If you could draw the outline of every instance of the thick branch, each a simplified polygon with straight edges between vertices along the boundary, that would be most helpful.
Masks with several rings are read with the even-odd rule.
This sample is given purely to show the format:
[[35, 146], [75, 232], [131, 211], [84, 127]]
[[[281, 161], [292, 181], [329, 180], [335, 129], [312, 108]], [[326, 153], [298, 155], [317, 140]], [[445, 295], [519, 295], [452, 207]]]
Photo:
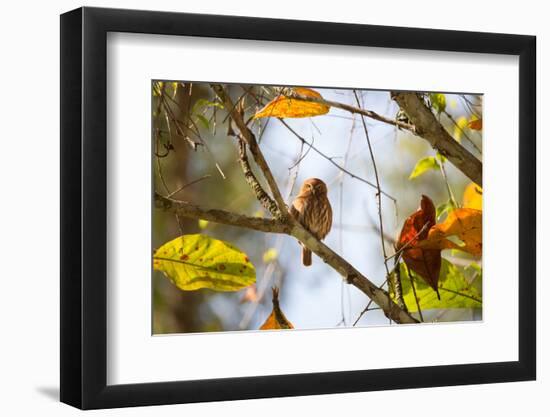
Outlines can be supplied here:
[[391, 96], [406, 113], [415, 126], [416, 130], [415, 134], [423, 138], [429, 142], [431, 146], [444, 156], [469, 178], [478, 185], [482, 187], [482, 163], [473, 155], [456, 141], [449, 134], [436, 118], [432, 112], [423, 102], [416, 93], [402, 92], [392, 92]]
[[234, 105], [231, 99], [220, 84], [212, 84], [213, 89], [224, 104], [225, 108], [229, 111], [232, 119], [241, 133], [242, 138], [245, 140], [256, 163], [263, 173], [275, 200], [279, 208], [280, 214], [283, 218], [287, 216], [287, 210], [285, 202], [269, 167], [258, 145], [254, 134], [246, 125], [242, 116]]
[[245, 228], [268, 233], [277, 233], [290, 234], [291, 226], [278, 220], [246, 216], [222, 210], [214, 209], [207, 209], [184, 201], [176, 200], [162, 196], [155, 192], [155, 201], [156, 207], [186, 217], [211, 221], [217, 223]]
[[239, 138], [239, 158], [245, 179], [252, 189], [257, 198], [266, 210], [267, 210], [275, 217], [279, 217], [279, 210], [276, 204], [270, 196], [265, 191], [261, 186], [255, 176], [249, 164], [246, 152], [246, 146], [245, 141]]
[[164, 197], [156, 193], [155, 198], [158, 207], [190, 218], [203, 219], [223, 224], [241, 227], [264, 232], [287, 234], [296, 238], [344, 277], [349, 284], [353, 285], [364, 293], [370, 298], [394, 321], [398, 323], [414, 323], [418, 321], [412, 316], [398, 307], [390, 298], [387, 292], [380, 289], [345, 260], [327, 246], [318, 240], [303, 227], [289, 216], [286, 221], [249, 217], [221, 210], [207, 209], [182, 201], [175, 200]]
[[385, 315], [397, 323], [415, 323], [419, 322], [407, 312], [398, 307], [391, 299], [387, 291], [379, 288], [363, 275], [344, 259], [324, 244], [317, 239], [296, 221], [291, 231], [291, 235], [297, 239], [344, 277], [349, 284], [353, 285], [364, 293], [384, 311]]

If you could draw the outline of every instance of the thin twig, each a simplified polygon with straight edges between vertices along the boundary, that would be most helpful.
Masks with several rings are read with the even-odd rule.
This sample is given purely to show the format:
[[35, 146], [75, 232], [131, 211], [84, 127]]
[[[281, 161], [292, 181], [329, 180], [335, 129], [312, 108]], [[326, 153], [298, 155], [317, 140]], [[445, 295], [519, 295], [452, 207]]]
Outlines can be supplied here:
[[172, 192], [167, 195], [168, 198], [172, 197], [184, 189], [199, 182], [209, 178], [212, 176], [208, 174], [207, 174], [184, 185], [180, 187], [176, 190]]
[[443, 287], [439, 287], [440, 290], [446, 291], [463, 297], [471, 299], [481, 304], [482, 302], [482, 300], [468, 294], [467, 294], [454, 290]]
[[[380, 181], [375, 158], [370, 139], [366, 122], [363, 114], [360, 115], [365, 135], [367, 142], [373, 168], [376, 184], [377, 193], [376, 194], [379, 225], [380, 233], [380, 239], [384, 261], [384, 264], [387, 275], [387, 279], [391, 281], [390, 271], [387, 262], [387, 258], [388, 258], [385, 245], [383, 217], [382, 212], [383, 208], [382, 205]], [[401, 308], [406, 309], [406, 308], [401, 295], [396, 293], [398, 304]], [[353, 93], [358, 107], [362, 107], [355, 89]]]
[[444, 162], [440, 161], [437, 157], [436, 159], [440, 169], [440, 171], [444, 180], [449, 197], [450, 200], [455, 208], [459, 208], [453, 192], [450, 186], [445, 167], [444, 166]]
[[[310, 148], [337, 168], [349, 176], [374, 188], [376, 188], [375, 184], [351, 172], [342, 166], [335, 162], [333, 157], [328, 156], [322, 152], [311, 143], [310, 143], [293, 129], [289, 126], [287, 122], [282, 119], [278, 119], [293, 135], [303, 143], [307, 144]], [[383, 191], [380, 192], [391, 200], [395, 202], [396, 198]]]
[[279, 91], [287, 97], [299, 100], [321, 104], [327, 106], [341, 109], [354, 114], [358, 114], [380, 122], [399, 127], [402, 129], [410, 131], [414, 133], [415, 129], [414, 125], [406, 123], [380, 115], [376, 112], [347, 104], [316, 97], [304, 96], [297, 93], [292, 89], [288, 88], [284, 88]]
[[471, 145], [475, 148], [477, 152], [481, 154], [482, 152], [481, 150], [469, 136], [464, 130], [456, 121], [447, 111], [443, 111], [444, 114], [450, 119], [457, 129], [459, 129], [462, 134]]
[[407, 274], [410, 280], [411, 286], [413, 293], [419, 316], [421, 321], [424, 322], [424, 320], [419, 300], [417, 294], [416, 289], [412, 275], [410, 272], [408, 265], [405, 264], [407, 263], [404, 263]]

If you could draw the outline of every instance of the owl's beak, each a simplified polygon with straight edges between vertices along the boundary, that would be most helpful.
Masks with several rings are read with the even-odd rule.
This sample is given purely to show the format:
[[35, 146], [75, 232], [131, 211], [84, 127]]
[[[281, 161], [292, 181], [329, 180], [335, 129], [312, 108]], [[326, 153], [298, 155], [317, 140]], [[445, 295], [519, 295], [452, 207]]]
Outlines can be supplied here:
[[308, 184], [309, 188], [310, 186], [311, 193], [315, 196], [316, 193], [315, 188], [312, 184]]

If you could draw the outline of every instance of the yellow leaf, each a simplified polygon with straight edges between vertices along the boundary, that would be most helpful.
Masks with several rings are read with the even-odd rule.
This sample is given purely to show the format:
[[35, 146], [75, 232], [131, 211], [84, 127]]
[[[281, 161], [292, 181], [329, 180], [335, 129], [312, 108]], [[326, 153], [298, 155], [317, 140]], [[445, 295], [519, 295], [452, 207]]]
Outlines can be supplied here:
[[274, 248], [269, 248], [269, 249], [265, 251], [263, 255], [263, 259], [264, 263], [268, 263], [276, 260], [278, 256], [278, 251]]
[[468, 208], [476, 209], [478, 210], [482, 210], [482, 189], [476, 184], [472, 182], [465, 188], [463, 196], [463, 207]]
[[289, 329], [293, 329], [294, 327], [291, 322], [289, 322], [280, 308], [279, 301], [279, 289], [275, 287], [272, 288], [273, 294], [272, 302], [273, 306], [273, 310], [264, 323], [260, 328], [260, 330], [268, 330]]
[[[285, 118], [299, 118], [316, 116], [325, 114], [329, 112], [330, 107], [323, 104], [305, 101], [280, 95], [271, 101], [255, 114], [254, 118], [272, 117]], [[305, 88], [297, 87], [292, 90], [301, 96], [317, 98], [322, 98], [321, 94], [311, 89]]]
[[431, 156], [420, 159], [416, 164], [414, 168], [409, 177], [409, 181], [423, 174], [428, 171], [433, 170], [439, 170], [439, 164], [436, 157]]
[[206, 229], [208, 226], [209, 222], [207, 220], [199, 219], [198, 224], [199, 228], [202, 230]]
[[181, 290], [195, 290], [203, 288], [208, 288], [218, 291], [236, 291], [255, 283], [256, 279], [255, 267], [244, 253], [230, 243], [212, 238], [206, 235], [196, 234], [192, 235], [184, 235], [164, 244], [153, 253], [153, 268], [162, 272]]
[[446, 97], [444, 94], [438, 93], [430, 93], [430, 101], [432, 106], [438, 113], [439, 114], [445, 111], [446, 107]]
[[[482, 253], [482, 211], [470, 208], [460, 208], [450, 212], [444, 222], [433, 226], [429, 231], [427, 239], [419, 242], [416, 247], [424, 249], [454, 249], [464, 251], [471, 254], [476, 257], [481, 257]], [[464, 243], [461, 245], [457, 244], [448, 239], [454, 236]]]
[[456, 124], [454, 130], [453, 136], [456, 141], [460, 142], [463, 134], [464, 129], [465, 129], [468, 124], [468, 120], [463, 116], [462, 116], [457, 119]]

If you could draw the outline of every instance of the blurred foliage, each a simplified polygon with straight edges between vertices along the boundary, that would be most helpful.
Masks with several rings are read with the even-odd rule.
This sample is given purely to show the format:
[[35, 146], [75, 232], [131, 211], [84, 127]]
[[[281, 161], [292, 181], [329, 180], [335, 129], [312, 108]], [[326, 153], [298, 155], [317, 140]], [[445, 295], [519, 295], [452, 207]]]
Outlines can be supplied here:
[[[438, 286], [441, 299], [438, 299], [436, 292], [427, 284], [414, 272], [407, 268], [403, 262], [400, 266], [400, 272], [402, 283], [402, 288], [404, 300], [407, 307], [410, 312], [418, 312], [418, 304], [422, 311], [436, 309], [474, 308], [478, 309], [482, 308], [481, 295], [472, 283], [476, 279], [481, 280], [481, 275], [474, 275], [472, 281], [468, 280], [465, 269], [454, 265], [450, 262], [444, 259], [442, 264]], [[411, 282], [411, 278], [415, 288], [417, 304]]]

